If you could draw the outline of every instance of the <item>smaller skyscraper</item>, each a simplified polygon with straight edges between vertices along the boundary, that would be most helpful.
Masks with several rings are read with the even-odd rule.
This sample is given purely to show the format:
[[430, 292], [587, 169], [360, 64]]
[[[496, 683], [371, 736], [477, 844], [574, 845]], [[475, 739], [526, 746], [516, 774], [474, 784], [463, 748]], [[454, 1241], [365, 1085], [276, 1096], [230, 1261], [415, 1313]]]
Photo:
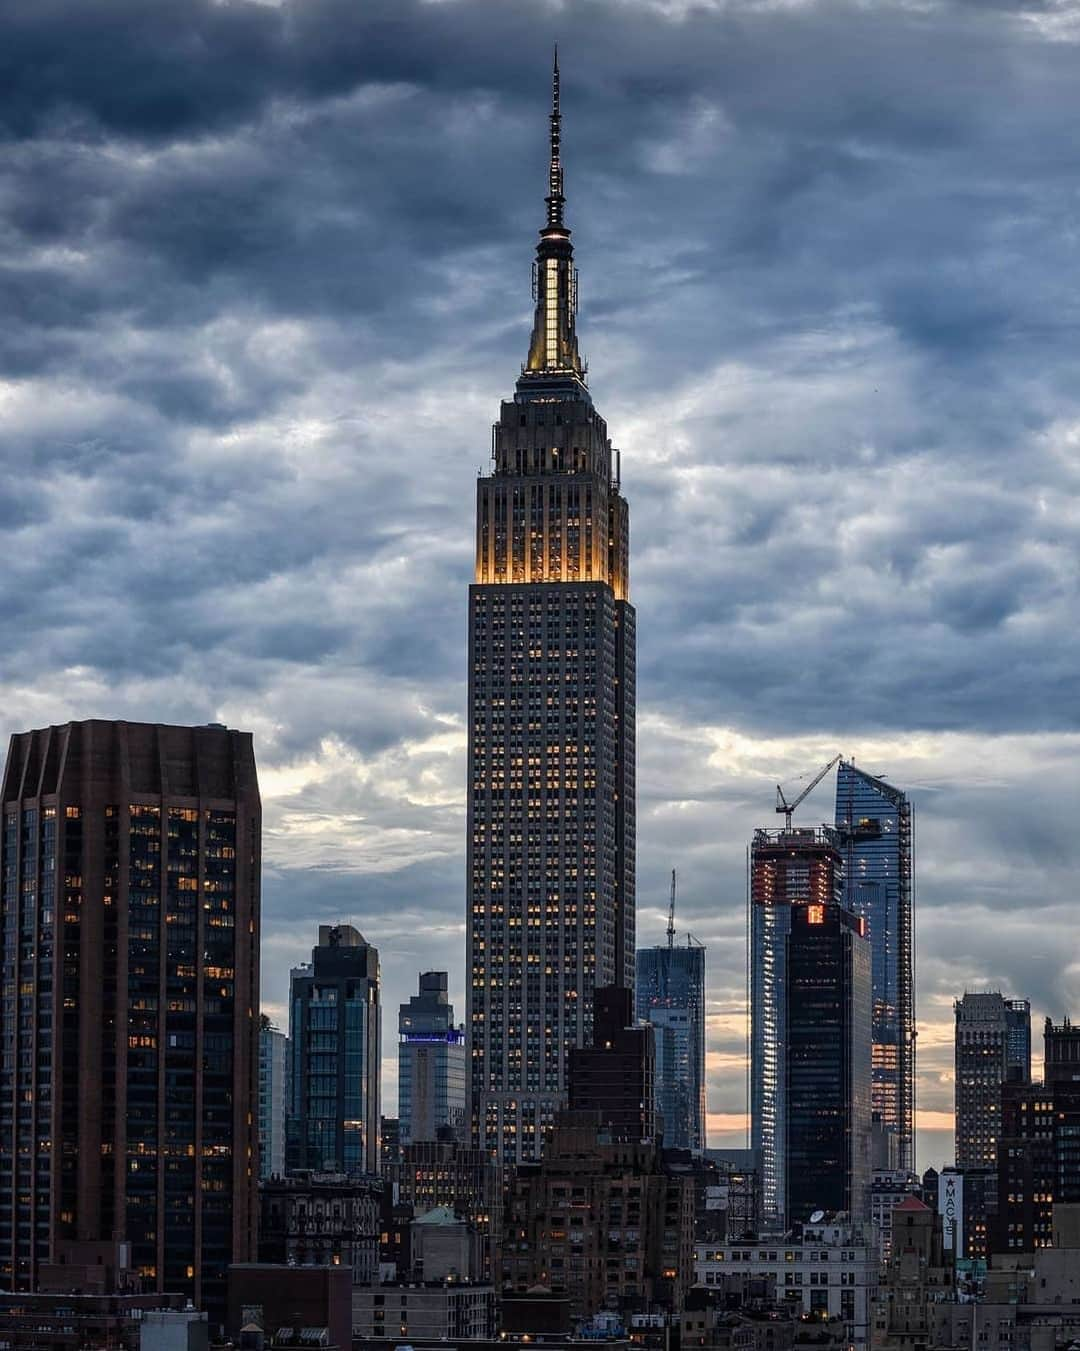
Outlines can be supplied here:
[[809, 904], [793, 906], [787, 950], [786, 1011], [782, 1032], [787, 1049], [785, 1111], [786, 1212], [788, 1224], [808, 1221], [815, 1212], [848, 1213], [855, 1222], [867, 1218], [869, 1206], [871, 1109], [871, 959], [864, 921], [837, 905]]
[[259, 1173], [261, 1182], [285, 1174], [286, 1134], [286, 1122], [289, 1098], [288, 1086], [290, 1059], [288, 1037], [275, 1027], [265, 1014], [260, 1019], [259, 1048], [258, 1105], [260, 1162]]
[[621, 986], [597, 988], [593, 1002], [593, 1046], [586, 1048], [572, 1048], [569, 1055], [568, 1076], [569, 1106], [571, 1111], [599, 1113], [602, 1124], [613, 1140], [657, 1140], [654, 1076], [655, 1069], [654, 1030], [649, 1026], [633, 1026], [633, 993]]
[[685, 947], [674, 944], [674, 884], [669, 943], [636, 951], [636, 1013], [638, 1021], [651, 1023], [655, 1030], [655, 1075], [656, 1109], [661, 1121], [665, 1146], [699, 1151], [706, 1146], [705, 1066], [705, 947], [688, 937]]
[[1026, 999], [1006, 999], [1006, 1077], [1011, 1080], [1028, 1081], [1031, 1077], [1031, 1010], [1030, 1001]]
[[433, 971], [419, 974], [418, 994], [399, 1006], [399, 1128], [401, 1145], [444, 1138], [439, 1132], [449, 1129], [454, 1139], [462, 1139], [465, 1133], [467, 1108], [465, 1031], [454, 1023], [454, 1010], [448, 999], [448, 977], [446, 972]]
[[378, 953], [352, 925], [319, 926], [319, 944], [312, 950], [312, 961], [291, 972], [290, 1037], [292, 1052], [292, 1100], [288, 1150], [290, 1169], [304, 1168], [324, 1172], [379, 1172], [380, 1077], [381, 1053], [380, 971]]
[[843, 867], [837, 832], [825, 826], [819, 828], [759, 829], [754, 834], [749, 856], [751, 1057], [751, 1095], [752, 1141], [761, 1162], [763, 1220], [768, 1226], [784, 1225], [786, 1213], [786, 1185], [787, 1001], [787, 950], [793, 906], [810, 903], [822, 907], [839, 904], [842, 889]]
[[990, 1228], [996, 1209], [998, 1140], [1004, 1135], [1003, 1094], [1006, 1081], [1021, 1082], [1030, 1077], [1030, 1012], [1026, 1000], [1007, 1000], [998, 992], [967, 992], [955, 1004], [955, 1163], [963, 1175], [964, 1224], [964, 1256], [975, 1259], [990, 1255]]
[[[1001, 1086], [1009, 1077], [1030, 1078], [1030, 1009], [1026, 1000], [1007, 1000], [998, 992], [967, 992], [955, 1004], [955, 1162], [960, 1169], [992, 1168], [996, 1161], [996, 1144], [1001, 1131]], [[1026, 1050], [1023, 1033], [1026, 1019]]]

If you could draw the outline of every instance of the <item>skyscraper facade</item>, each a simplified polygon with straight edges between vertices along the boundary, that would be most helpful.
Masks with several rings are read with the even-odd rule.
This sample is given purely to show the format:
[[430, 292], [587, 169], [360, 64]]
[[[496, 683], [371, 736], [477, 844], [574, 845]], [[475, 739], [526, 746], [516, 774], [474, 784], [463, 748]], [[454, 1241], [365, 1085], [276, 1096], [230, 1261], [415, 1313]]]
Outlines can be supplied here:
[[[1006, 1131], [1003, 1109], [1006, 1081], [1018, 1083], [1030, 1075], [1030, 1011], [1025, 1012], [1026, 1001], [1005, 999], [999, 992], [967, 992], [954, 1004], [955, 1020], [955, 1162], [963, 1174], [964, 1228], [964, 1256], [980, 1259], [989, 1255], [998, 1192], [998, 1146]], [[1026, 1044], [1022, 1033], [1025, 1016], [1028, 1024]]]
[[870, 1185], [871, 1085], [871, 955], [863, 920], [837, 905], [813, 903], [793, 905], [787, 946], [786, 1003], [783, 1037], [786, 1049], [786, 1079], [784, 1115], [786, 1182], [784, 1187], [787, 1223], [807, 1222], [816, 1211], [847, 1212], [855, 1221], [868, 1218]]
[[1023, 1050], [1016, 1051], [1016, 1006], [1028, 1001], [1008, 1001], [998, 992], [967, 992], [954, 1004], [955, 1024], [955, 1142], [956, 1164], [961, 1169], [992, 1168], [997, 1160], [997, 1138], [1001, 1133], [1001, 1085], [1011, 1077], [1030, 1077], [1030, 1029], [1028, 1035], [1026, 1075], [1022, 1058]]
[[401, 1146], [448, 1137], [463, 1140], [466, 1129], [467, 1097], [465, 1030], [455, 1025], [453, 1007], [448, 1000], [448, 976], [446, 972], [426, 972], [419, 975], [418, 994], [399, 1006], [399, 1060], [398, 1083], [399, 1107], [399, 1141]]
[[663, 945], [639, 950], [636, 955], [636, 1013], [638, 1020], [654, 1025], [656, 1044], [656, 1108], [661, 1120], [664, 1142], [669, 1147], [703, 1150], [706, 1143], [705, 1064], [705, 947], [689, 940], [685, 946]]
[[493, 431], [492, 467], [477, 484], [476, 566], [469, 606], [468, 872], [468, 1021], [471, 1056], [471, 1107], [475, 1142], [508, 1162], [535, 1159], [565, 1097], [567, 1051], [590, 1041], [593, 990], [598, 986], [634, 984], [634, 802], [635, 636], [628, 577], [629, 517], [606, 425], [593, 405], [576, 339], [577, 276], [564, 215], [558, 77], [556, 67], [547, 212], [534, 267], [535, 315], [531, 343], [513, 398], [504, 402]]
[[613, 1140], [656, 1140], [654, 1031], [651, 1026], [634, 1025], [632, 992], [625, 987], [598, 987], [594, 996], [593, 1043], [590, 1047], [570, 1048], [568, 1073], [568, 1099], [570, 1111], [596, 1112]]
[[914, 1167], [915, 1029], [913, 994], [912, 854], [913, 824], [911, 803], [902, 791], [842, 760], [837, 773], [835, 822], [844, 858], [844, 906], [866, 922], [872, 954], [873, 986], [873, 1111], [885, 1131], [896, 1135], [895, 1158], [878, 1160], [880, 1166]]
[[228, 1264], [252, 1260], [256, 1250], [258, 1005], [261, 812], [251, 735], [215, 725], [195, 728], [90, 720], [15, 735], [4, 773], [0, 950], [3, 981], [0, 1087], [0, 1279], [13, 1290], [33, 1289], [41, 1263], [53, 1261], [64, 1242], [129, 1242], [132, 1262], [150, 1290], [183, 1292], [222, 1317]]
[[262, 1015], [259, 1037], [258, 1101], [259, 1127], [259, 1176], [261, 1181], [283, 1176], [285, 1171], [286, 1123], [289, 1100], [289, 1076], [291, 1061], [288, 1037]]
[[838, 905], [842, 892], [843, 866], [837, 832], [826, 828], [760, 829], [754, 835], [749, 854], [749, 897], [750, 913], [749, 980], [751, 1023], [751, 1138], [760, 1160], [763, 1213], [765, 1225], [783, 1225], [786, 1216], [787, 1144], [786, 1122], [787, 1072], [787, 953], [792, 907], [799, 904]]
[[289, 1168], [328, 1172], [377, 1174], [379, 1167], [381, 1032], [379, 954], [352, 925], [320, 925], [311, 963], [292, 969], [290, 999], [290, 1038], [292, 1061], [292, 1095], [287, 1152]]
[[1031, 1014], [1030, 1001], [1026, 999], [1013, 998], [1005, 1000], [1006, 1030], [1006, 1067], [1007, 1077], [1012, 1080], [1026, 1081], [1031, 1079]]

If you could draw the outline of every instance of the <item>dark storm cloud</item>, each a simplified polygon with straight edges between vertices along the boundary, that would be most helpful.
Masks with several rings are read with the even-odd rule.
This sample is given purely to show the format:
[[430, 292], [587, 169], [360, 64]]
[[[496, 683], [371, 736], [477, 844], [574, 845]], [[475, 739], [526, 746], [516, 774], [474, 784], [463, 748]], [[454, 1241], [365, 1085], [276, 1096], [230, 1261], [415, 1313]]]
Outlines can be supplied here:
[[842, 748], [915, 785], [920, 812], [919, 926], [929, 1105], [941, 1110], [949, 1084], [934, 1038], [964, 981], [1040, 990], [1056, 1014], [1080, 998], [1076, 954], [1043, 933], [1073, 896], [1080, 516], [1077, 175], [1078, 31], [1057, 6], [989, 4], [671, 7], [598, 0], [552, 8], [493, 0], [301, 0], [281, 6], [189, 0], [16, 0], [0, 9], [0, 415], [5, 727], [90, 715], [229, 721], [256, 730], [267, 795], [267, 1000], [281, 1005], [289, 962], [304, 956], [318, 919], [350, 914], [385, 951], [389, 1006], [406, 994], [414, 966], [449, 964], [461, 996], [464, 603], [472, 552], [472, 473], [487, 463], [487, 428], [526, 348], [530, 249], [540, 222], [549, 44], [562, 43], [568, 205], [582, 274], [580, 332], [631, 495], [640, 647], [641, 934], [661, 936], [668, 868], [679, 864], [682, 921], [710, 946], [716, 1112], [741, 1111], [739, 1003], [743, 969], [742, 856], [749, 829], [768, 820], [773, 786]]

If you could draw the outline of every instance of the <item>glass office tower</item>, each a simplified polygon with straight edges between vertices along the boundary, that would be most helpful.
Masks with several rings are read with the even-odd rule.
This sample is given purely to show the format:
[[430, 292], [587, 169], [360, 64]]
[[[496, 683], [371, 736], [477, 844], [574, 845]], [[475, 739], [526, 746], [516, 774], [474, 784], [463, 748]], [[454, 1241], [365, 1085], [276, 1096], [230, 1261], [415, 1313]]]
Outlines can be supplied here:
[[639, 1021], [652, 1023], [656, 1030], [655, 1092], [657, 1112], [661, 1118], [665, 1146], [701, 1150], [706, 1145], [705, 1095], [705, 946], [688, 941], [686, 946], [658, 946], [639, 950], [636, 955], [636, 1016]]
[[837, 833], [826, 826], [818, 828], [760, 829], [755, 832], [749, 855], [749, 898], [750, 910], [749, 983], [751, 1018], [751, 1139], [760, 1159], [763, 1213], [766, 1225], [784, 1225], [786, 1216], [786, 1103], [788, 1076], [787, 1055], [787, 953], [792, 907], [803, 902], [824, 906], [838, 904], [842, 889], [843, 866]]
[[865, 920], [872, 952], [873, 1018], [873, 1110], [884, 1130], [896, 1138], [895, 1158], [877, 1160], [876, 1164], [910, 1170], [914, 1165], [915, 1048], [912, 952], [912, 807], [904, 792], [842, 760], [837, 773], [836, 824], [844, 860], [844, 907]]
[[871, 1113], [871, 961], [864, 921], [837, 905], [801, 904], [791, 907], [787, 959], [784, 1041], [786, 1046], [785, 1138], [785, 1199], [787, 1224], [806, 1222], [816, 1211], [847, 1212], [854, 1221], [867, 1218], [869, 1209]]
[[351, 925], [319, 926], [319, 944], [312, 950], [312, 961], [291, 972], [290, 1041], [292, 1060], [292, 1102], [288, 1130], [287, 1167], [329, 1172], [376, 1174], [379, 1170], [380, 1080], [381, 1052], [380, 970], [378, 952]]

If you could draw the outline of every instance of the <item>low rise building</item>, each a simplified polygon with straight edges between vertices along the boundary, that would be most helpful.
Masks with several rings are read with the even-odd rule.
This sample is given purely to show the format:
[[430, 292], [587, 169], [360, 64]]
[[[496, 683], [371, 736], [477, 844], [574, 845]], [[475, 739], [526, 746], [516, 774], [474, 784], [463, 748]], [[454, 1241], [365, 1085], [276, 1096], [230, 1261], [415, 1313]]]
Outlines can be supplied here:
[[266, 1347], [297, 1344], [291, 1339], [303, 1329], [309, 1335], [307, 1345], [351, 1351], [351, 1302], [352, 1282], [347, 1267], [334, 1265], [302, 1266], [257, 1263], [233, 1265], [229, 1268], [227, 1334], [232, 1342], [245, 1340], [242, 1334], [251, 1334]]
[[307, 1172], [285, 1178], [273, 1179], [260, 1185], [261, 1214], [259, 1256], [262, 1263], [345, 1266], [350, 1272], [352, 1282], [359, 1284], [377, 1280], [379, 1270], [381, 1179], [371, 1177]]
[[[921, 1183], [917, 1174], [904, 1170], [877, 1169], [872, 1175], [871, 1192], [871, 1219], [878, 1235], [881, 1261], [887, 1264], [891, 1255], [892, 1220], [894, 1210], [909, 1196], [915, 1196], [921, 1199]], [[890, 1133], [888, 1139], [895, 1141], [895, 1135]]]
[[891, 1251], [873, 1306], [872, 1345], [876, 1351], [915, 1351], [930, 1345], [933, 1305], [956, 1298], [955, 1266], [952, 1253], [945, 1250], [942, 1217], [915, 1196], [907, 1196], [890, 1214]]
[[878, 1285], [879, 1258], [873, 1230], [865, 1226], [831, 1222], [805, 1225], [785, 1235], [766, 1235], [718, 1244], [695, 1245], [695, 1280], [706, 1286], [716, 1286], [728, 1272], [774, 1277], [778, 1299], [797, 1311], [823, 1319], [838, 1319], [845, 1325], [847, 1341], [859, 1349], [869, 1345], [871, 1305]]
[[31, 1293], [4, 1293], [0, 1294], [0, 1347], [5, 1351], [85, 1351], [138, 1351], [143, 1316], [149, 1311], [163, 1309], [182, 1310], [187, 1302], [186, 1296], [176, 1295], [116, 1293], [75, 1294], [67, 1292]]
[[495, 1237], [501, 1228], [503, 1176], [501, 1167], [488, 1152], [460, 1143], [444, 1133], [441, 1139], [411, 1143], [399, 1150], [394, 1161], [384, 1165], [383, 1175], [393, 1191], [396, 1203], [411, 1204], [418, 1215], [444, 1206], [472, 1224], [481, 1238], [484, 1278], [491, 1279]]
[[418, 1341], [472, 1341], [493, 1337], [495, 1328], [495, 1298], [491, 1284], [473, 1284], [448, 1281], [409, 1284], [399, 1283], [354, 1287], [352, 1294], [353, 1338], [389, 1338], [413, 1344]]
[[539, 1285], [569, 1297], [573, 1316], [580, 1321], [606, 1310], [625, 1314], [658, 1307], [677, 1311], [693, 1278], [694, 1187], [688, 1175], [667, 1173], [659, 1145], [648, 1140], [613, 1140], [598, 1112], [560, 1112], [542, 1162], [518, 1167], [509, 1193], [500, 1257], [502, 1289], [522, 1292]]

